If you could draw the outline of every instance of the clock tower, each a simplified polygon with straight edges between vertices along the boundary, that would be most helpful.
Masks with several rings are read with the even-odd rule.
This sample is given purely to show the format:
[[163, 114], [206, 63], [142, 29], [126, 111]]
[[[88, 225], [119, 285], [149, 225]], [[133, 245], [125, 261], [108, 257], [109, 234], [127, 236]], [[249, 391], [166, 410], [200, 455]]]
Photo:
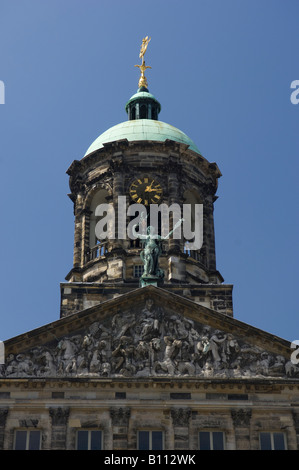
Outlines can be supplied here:
[[[167, 230], [164, 225], [174, 228], [174, 214], [171, 208], [181, 208], [182, 218], [184, 205], [190, 208], [190, 227], [193, 231], [198, 222], [195, 217], [195, 208], [201, 206], [202, 241], [199, 248], [194, 249], [194, 245], [185, 238], [183, 229], [180, 237], [171, 236], [163, 238], [159, 245], [159, 268], [163, 273], [158, 284], [162, 288], [189, 298], [202, 305], [232, 316], [232, 286], [223, 283], [223, 279], [216, 267], [214, 221], [213, 212], [220, 171], [216, 163], [210, 163], [201, 153], [194, 142], [182, 131], [160, 120], [161, 104], [150, 92], [144, 72], [149, 67], [145, 65], [144, 56], [149, 40], [145, 37], [140, 54], [143, 63], [139, 67], [141, 74], [137, 91], [124, 106], [129, 119], [103, 132], [90, 146], [81, 160], [75, 160], [67, 171], [71, 191], [69, 196], [74, 206], [75, 225], [73, 263], [72, 268], [61, 285], [61, 317], [92, 306], [140, 287], [140, 279], [144, 272], [144, 260], [142, 256], [144, 244], [141, 238], [128, 236], [128, 228], [136, 215], [132, 210], [141, 205], [145, 208], [141, 225], [149, 226], [149, 212], [152, 205], [158, 212], [157, 230], [159, 235]], [[106, 238], [99, 237], [99, 227], [104, 228], [103, 217], [106, 217]], [[160, 207], [167, 207], [169, 218], [161, 215]], [[109, 236], [109, 227], [113, 229], [113, 234]]]

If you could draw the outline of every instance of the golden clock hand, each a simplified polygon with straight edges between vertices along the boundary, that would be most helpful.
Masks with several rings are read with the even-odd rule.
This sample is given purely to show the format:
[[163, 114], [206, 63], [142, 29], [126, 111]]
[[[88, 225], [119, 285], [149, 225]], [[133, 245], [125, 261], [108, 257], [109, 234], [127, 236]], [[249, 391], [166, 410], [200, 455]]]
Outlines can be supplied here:
[[153, 191], [159, 192], [162, 192], [162, 189], [158, 186], [150, 189], [151, 193]]
[[153, 179], [151, 183], [149, 187], [148, 185], [145, 190], [145, 192], [149, 192], [153, 190], [152, 189], [151, 187], [154, 181]]
[[153, 179], [151, 183], [149, 186], [148, 185], [146, 189], [149, 191], [152, 191], [152, 186], [154, 181]]

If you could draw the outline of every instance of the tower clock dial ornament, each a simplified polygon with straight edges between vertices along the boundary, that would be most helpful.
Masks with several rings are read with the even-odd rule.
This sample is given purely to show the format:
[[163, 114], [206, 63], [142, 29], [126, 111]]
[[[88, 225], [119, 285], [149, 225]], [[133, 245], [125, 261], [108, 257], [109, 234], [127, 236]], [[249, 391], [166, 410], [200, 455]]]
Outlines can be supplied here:
[[163, 192], [161, 185], [158, 181], [151, 177], [147, 177], [146, 176], [134, 180], [130, 187], [129, 192], [130, 196], [134, 203], [140, 204], [144, 204], [146, 206], [160, 202], [161, 198], [162, 198]]

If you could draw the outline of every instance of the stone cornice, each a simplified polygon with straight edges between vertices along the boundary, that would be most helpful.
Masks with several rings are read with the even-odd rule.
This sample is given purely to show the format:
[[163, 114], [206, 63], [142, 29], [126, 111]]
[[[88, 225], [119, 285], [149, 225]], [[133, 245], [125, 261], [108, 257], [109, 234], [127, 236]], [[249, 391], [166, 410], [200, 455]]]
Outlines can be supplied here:
[[66, 172], [70, 176], [74, 178], [80, 173], [82, 174], [90, 168], [110, 164], [112, 159], [116, 160], [119, 159], [125, 163], [127, 157], [130, 157], [134, 154], [139, 153], [144, 155], [146, 152], [150, 156], [163, 155], [167, 158], [178, 158], [183, 161], [200, 168], [204, 168], [206, 173], [209, 173], [212, 177], [217, 179], [222, 176], [217, 164], [213, 162], [211, 163], [201, 155], [189, 149], [187, 145], [169, 140], [164, 142], [148, 141], [142, 141], [128, 142], [125, 138], [124, 140], [108, 143], [102, 148], [88, 155], [81, 160], [74, 160]]
[[[58, 386], [60, 391], [70, 388], [80, 388], [101, 389], [117, 391], [122, 390], [149, 389], [162, 389], [170, 392], [174, 390], [177, 392], [187, 391], [192, 393], [197, 392], [220, 394], [235, 394], [268, 393], [277, 394], [286, 391], [295, 391], [299, 390], [299, 379], [291, 378], [255, 378], [253, 377], [244, 379], [240, 378], [233, 379], [217, 378], [200, 378], [188, 377], [188, 381], [185, 377], [166, 378], [168, 377], [127, 378], [105, 378], [101, 377], [97, 378], [75, 377], [47, 378], [36, 377], [32, 378], [0, 378], [0, 391], [18, 388], [21, 389], [42, 389], [47, 388], [56, 390]], [[176, 403], [191, 403], [187, 400], [175, 400]], [[11, 398], [2, 399], [3, 403]], [[210, 399], [209, 402], [217, 400], [216, 396], [214, 400]], [[233, 405], [234, 401], [229, 401]], [[294, 405], [296, 408], [299, 404]], [[247, 404], [247, 401], [242, 404]]]

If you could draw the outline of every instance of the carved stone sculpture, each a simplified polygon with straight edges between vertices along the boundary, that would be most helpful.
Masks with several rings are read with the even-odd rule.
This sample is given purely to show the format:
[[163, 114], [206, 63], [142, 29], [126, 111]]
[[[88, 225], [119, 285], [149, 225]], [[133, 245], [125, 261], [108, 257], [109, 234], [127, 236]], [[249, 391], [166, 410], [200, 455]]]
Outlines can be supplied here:
[[0, 376], [5, 377], [116, 377], [184, 376], [233, 378], [246, 377], [299, 377], [299, 368], [283, 356], [269, 353], [258, 347], [247, 343], [245, 339], [212, 328], [156, 306], [152, 298], [148, 298], [143, 308], [131, 310], [108, 317], [102, 322], [95, 322], [86, 329], [52, 341], [47, 344], [14, 354], [10, 354], [0, 372]]

